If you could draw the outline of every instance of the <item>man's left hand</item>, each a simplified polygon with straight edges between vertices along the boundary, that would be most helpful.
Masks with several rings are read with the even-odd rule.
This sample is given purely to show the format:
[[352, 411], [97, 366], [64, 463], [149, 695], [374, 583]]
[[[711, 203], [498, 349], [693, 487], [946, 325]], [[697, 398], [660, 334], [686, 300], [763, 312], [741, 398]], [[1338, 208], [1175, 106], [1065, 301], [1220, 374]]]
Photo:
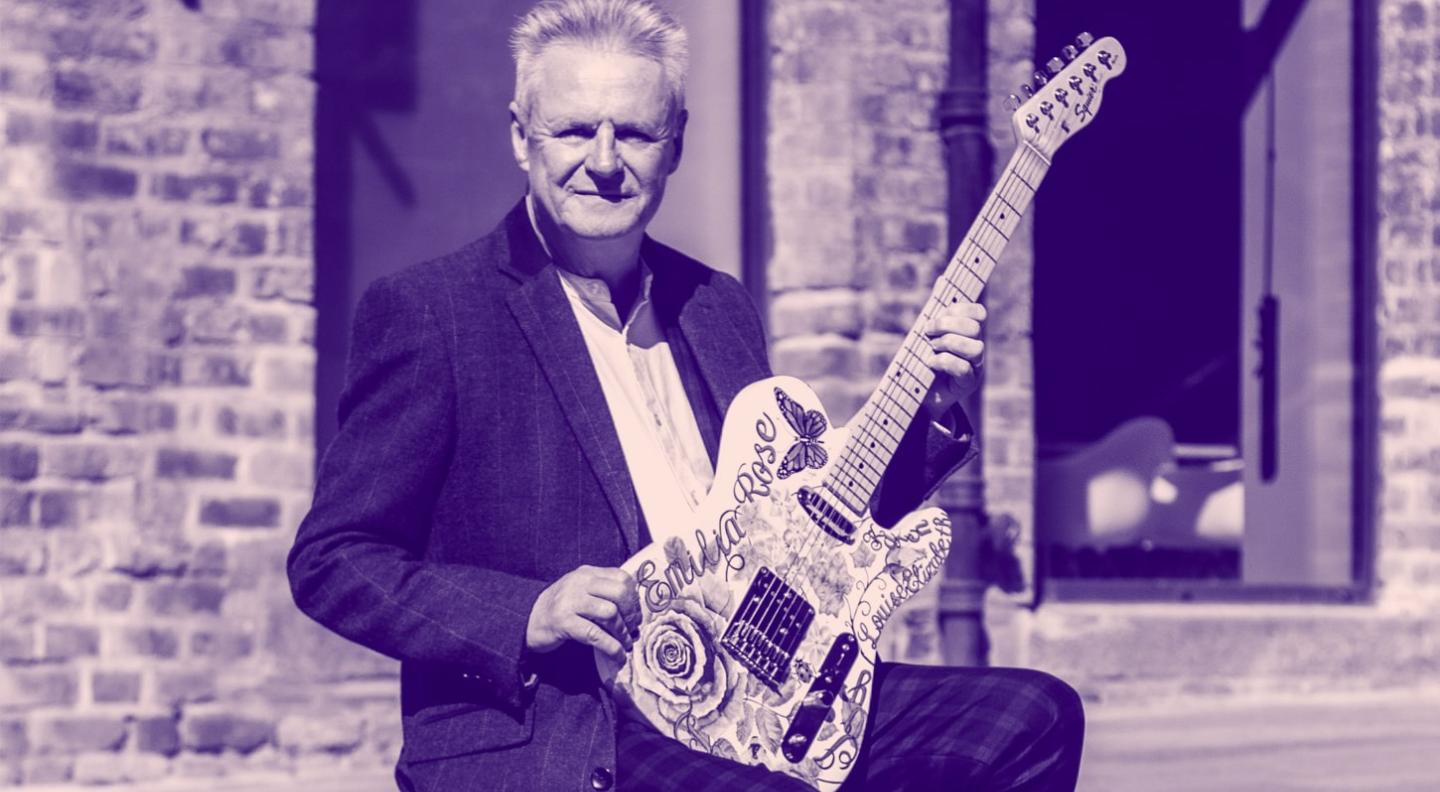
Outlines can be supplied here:
[[982, 304], [963, 302], [946, 306], [932, 318], [925, 331], [933, 349], [927, 357], [927, 363], [937, 376], [926, 400], [932, 415], [941, 416], [957, 402], [974, 392], [978, 386], [978, 373], [984, 358], [983, 326], [987, 313]]

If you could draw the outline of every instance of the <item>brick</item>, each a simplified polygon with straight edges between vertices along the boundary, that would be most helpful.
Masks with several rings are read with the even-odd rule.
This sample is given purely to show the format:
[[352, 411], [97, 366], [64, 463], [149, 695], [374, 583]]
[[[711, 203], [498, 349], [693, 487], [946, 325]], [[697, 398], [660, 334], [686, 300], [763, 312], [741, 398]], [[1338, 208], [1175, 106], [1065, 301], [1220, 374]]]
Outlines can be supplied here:
[[74, 783], [87, 786], [129, 784], [161, 780], [170, 773], [170, 765], [165, 757], [151, 754], [109, 753], [92, 752], [79, 754], [75, 759], [73, 774]]
[[244, 356], [220, 353], [209, 353], [184, 357], [181, 366], [181, 381], [186, 385], [206, 387], [249, 387], [252, 382], [253, 361]]
[[257, 179], [245, 186], [245, 200], [248, 205], [255, 208], [290, 208], [311, 206], [313, 202], [309, 181], [292, 180], [282, 176], [272, 176]]
[[162, 448], [156, 454], [156, 474], [162, 478], [194, 478], [233, 479], [237, 459], [233, 454], [169, 448]]
[[46, 707], [71, 707], [76, 703], [78, 685], [76, 671], [71, 669], [42, 666], [0, 666], [0, 713], [27, 710]]
[[82, 349], [76, 364], [76, 370], [81, 382], [98, 388], [139, 387], [147, 385], [146, 356], [125, 344], [100, 342], [88, 344]]
[[31, 444], [21, 443], [0, 443], [0, 475], [18, 481], [26, 481], [34, 478], [38, 471], [39, 452], [37, 447]]
[[155, 35], [149, 31], [125, 27], [104, 27], [96, 29], [90, 43], [91, 52], [97, 57], [134, 64], [152, 61], [156, 55], [157, 43]]
[[32, 525], [34, 518], [34, 494], [30, 491], [6, 487], [0, 487], [0, 528]]
[[24, 721], [16, 720], [0, 720], [0, 760], [18, 759], [26, 755], [29, 751], [29, 744], [26, 725]]
[[217, 541], [204, 542], [195, 549], [188, 567], [189, 574], [196, 577], [218, 577], [224, 575], [227, 571], [227, 564], [228, 552], [225, 544]]
[[177, 407], [172, 403], [139, 398], [117, 397], [106, 401], [98, 407], [92, 424], [98, 431], [114, 435], [146, 434], [176, 429]]
[[69, 783], [73, 777], [73, 758], [68, 755], [53, 755], [41, 754], [27, 757], [22, 764], [22, 775], [25, 783], [31, 785], [55, 785]]
[[7, 531], [0, 545], [0, 577], [13, 576], [39, 575], [44, 573], [47, 567], [48, 553], [46, 538], [43, 533], [28, 531]]
[[110, 612], [119, 612], [127, 610], [133, 597], [133, 585], [127, 582], [111, 581], [101, 585], [96, 589], [95, 599], [96, 605], [100, 610]]
[[91, 153], [97, 148], [99, 137], [99, 126], [92, 120], [68, 120], [62, 119], [54, 122], [51, 128], [52, 145], [59, 150], [80, 153]]
[[132, 112], [138, 108], [142, 95], [142, 86], [138, 76], [110, 74], [103, 75], [92, 72], [62, 69], [54, 72], [51, 97], [56, 109], [96, 112], [106, 114], [122, 114]]
[[204, 296], [211, 297], [222, 297], [234, 295], [236, 283], [236, 274], [233, 269], [207, 266], [193, 266], [181, 269], [181, 282], [172, 296], [177, 299], [181, 299]]
[[70, 407], [58, 406], [60, 407], [43, 407], [28, 411], [24, 416], [23, 427], [32, 432], [54, 435], [63, 435], [76, 434], [82, 431], [85, 425], [85, 415], [78, 410]]
[[135, 449], [106, 444], [65, 444], [48, 446], [43, 457], [44, 469], [47, 475], [83, 481], [100, 482], [119, 477], [135, 476], [140, 471], [141, 453]]
[[181, 128], [167, 126], [154, 128], [145, 125], [134, 124], [107, 128], [104, 138], [104, 149], [107, 154], [125, 156], [134, 156], [149, 159], [172, 157], [178, 157], [186, 153], [189, 141], [189, 131]]
[[221, 586], [206, 582], [184, 582], [159, 584], [150, 586], [147, 600], [150, 613], [165, 616], [174, 615], [219, 614], [225, 595], [225, 589]]
[[141, 676], [138, 672], [122, 671], [95, 671], [91, 677], [92, 702], [99, 704], [122, 703], [136, 703], [140, 700]]
[[232, 256], [243, 257], [252, 257], [265, 253], [268, 230], [265, 225], [257, 223], [237, 223], [233, 228], [227, 252]]
[[20, 305], [10, 308], [8, 324], [9, 332], [13, 335], [23, 337], [46, 336], [77, 338], [84, 337], [86, 316], [83, 310], [69, 307], [53, 307]]
[[238, 195], [239, 184], [237, 177], [227, 174], [202, 174], [186, 176], [175, 174], [163, 174], [156, 183], [156, 192], [163, 200], [189, 202], [214, 205], [234, 204]]
[[202, 502], [199, 520], [202, 525], [221, 527], [269, 528], [279, 526], [281, 510], [279, 501], [273, 498], [258, 497], [209, 498]]
[[99, 199], [129, 198], [136, 194], [138, 186], [138, 177], [134, 171], [108, 166], [68, 161], [60, 161], [54, 165], [54, 184], [59, 197], [76, 201]]
[[190, 641], [190, 651], [193, 657], [213, 658], [225, 662], [230, 662], [250, 656], [254, 650], [254, 639], [248, 634], [207, 630], [201, 630], [192, 635]]
[[174, 630], [167, 628], [143, 627], [132, 627], [124, 630], [121, 635], [123, 645], [130, 654], [164, 659], [177, 657], [179, 642]]
[[42, 527], [76, 527], [81, 520], [82, 496], [78, 492], [65, 490], [53, 490], [40, 493], [39, 504], [39, 522]]
[[45, 626], [45, 658], [53, 660], [68, 660], [81, 657], [93, 657], [99, 654], [100, 639], [98, 627], [83, 625], [52, 625]]
[[184, 747], [202, 753], [218, 753], [230, 749], [245, 755], [275, 742], [275, 726], [260, 719], [224, 714], [186, 716], [182, 721], [181, 730]]
[[221, 407], [216, 414], [216, 428], [219, 433], [226, 436], [238, 436], [271, 439], [282, 439], [286, 437], [287, 427], [286, 413], [282, 410], [262, 407]]
[[265, 300], [277, 298], [299, 303], [310, 304], [313, 300], [313, 271], [308, 267], [283, 267], [267, 266], [254, 269], [251, 291], [251, 295], [257, 299]]
[[298, 393], [307, 394], [313, 392], [315, 381], [315, 364], [309, 360], [297, 360], [285, 358], [273, 358], [265, 361], [265, 386], [269, 391], [281, 393]]
[[776, 372], [804, 379], [829, 375], [843, 377], [850, 376], [859, 370], [859, 352], [854, 342], [837, 336], [806, 336], [780, 340], [775, 343], [771, 355], [772, 364]]
[[248, 328], [249, 342], [257, 344], [284, 344], [289, 340], [288, 333], [288, 322], [287, 317], [281, 314], [251, 314], [248, 319]]
[[174, 756], [180, 752], [181, 744], [177, 717], [172, 716], [163, 717], [144, 717], [136, 719], [135, 728], [137, 749], [143, 753], [150, 753], [165, 756]]
[[190, 670], [164, 671], [157, 674], [155, 686], [157, 703], [174, 708], [186, 704], [212, 701], [216, 699], [218, 690], [215, 672], [211, 670]]
[[292, 489], [307, 492], [313, 488], [313, 477], [314, 461], [312, 452], [295, 452], [272, 449], [266, 449], [255, 452], [248, 462], [248, 479], [251, 483], [263, 486], [269, 489]]
[[857, 338], [863, 328], [863, 318], [858, 292], [846, 289], [787, 292], [772, 300], [770, 330], [772, 337], [778, 338], [799, 335], [832, 333]]
[[229, 161], [248, 161], [276, 158], [279, 153], [279, 137], [275, 132], [263, 130], [217, 129], [203, 130], [201, 137], [202, 145], [207, 153], [214, 159]]
[[125, 744], [128, 734], [125, 721], [121, 718], [98, 716], [82, 717], [64, 717], [40, 724], [36, 740], [37, 746], [42, 751], [49, 749], [57, 752], [72, 753], [82, 751], [116, 751]]
[[9, 663], [17, 661], [29, 661], [35, 659], [37, 654], [34, 633], [30, 625], [0, 625], [0, 663]]
[[189, 339], [196, 343], [233, 344], [239, 340], [245, 325], [247, 313], [243, 306], [233, 303], [223, 303], [211, 305], [197, 306], [190, 312], [189, 329]]
[[327, 713], [323, 716], [296, 714], [282, 718], [277, 727], [277, 742], [281, 748], [296, 754], [326, 753], [340, 755], [350, 754], [361, 745], [364, 727], [363, 720], [358, 716], [342, 713]]

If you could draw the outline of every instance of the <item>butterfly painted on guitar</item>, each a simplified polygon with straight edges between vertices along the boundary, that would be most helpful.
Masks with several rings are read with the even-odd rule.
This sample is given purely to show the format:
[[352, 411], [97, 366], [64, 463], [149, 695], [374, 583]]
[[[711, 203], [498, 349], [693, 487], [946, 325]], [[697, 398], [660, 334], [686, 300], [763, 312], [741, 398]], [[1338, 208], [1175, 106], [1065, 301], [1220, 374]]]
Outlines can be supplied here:
[[776, 472], [777, 476], [783, 479], [809, 468], [822, 468], [829, 458], [819, 437], [828, 427], [827, 418], [818, 410], [806, 410], [777, 387], [774, 392], [780, 410], [786, 421], [799, 438], [785, 454]]

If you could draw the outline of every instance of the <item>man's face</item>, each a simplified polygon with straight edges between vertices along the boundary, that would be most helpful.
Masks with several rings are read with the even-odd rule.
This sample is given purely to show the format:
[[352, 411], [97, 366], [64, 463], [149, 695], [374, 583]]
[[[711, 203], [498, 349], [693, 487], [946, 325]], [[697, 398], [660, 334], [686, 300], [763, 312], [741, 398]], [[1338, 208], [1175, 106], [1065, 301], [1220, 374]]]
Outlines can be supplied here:
[[517, 163], [528, 173], [529, 189], [540, 209], [564, 231], [586, 239], [611, 239], [643, 231], [658, 209], [667, 179], [679, 163], [684, 113], [674, 114], [660, 64], [632, 54], [599, 51], [578, 45], [556, 45], [545, 50], [536, 63], [535, 79], [531, 87], [529, 119], [522, 120], [517, 107], [512, 103], [512, 142]]

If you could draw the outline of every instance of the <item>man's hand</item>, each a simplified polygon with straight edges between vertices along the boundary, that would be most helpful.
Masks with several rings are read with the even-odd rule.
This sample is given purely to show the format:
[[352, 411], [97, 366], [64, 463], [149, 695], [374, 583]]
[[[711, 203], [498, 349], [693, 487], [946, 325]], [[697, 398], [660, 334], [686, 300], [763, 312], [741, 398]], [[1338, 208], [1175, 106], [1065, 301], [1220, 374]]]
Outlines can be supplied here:
[[978, 385], [977, 372], [983, 363], [984, 345], [981, 336], [987, 313], [983, 305], [976, 303], [962, 302], [947, 306], [934, 316], [926, 330], [932, 349], [926, 363], [937, 375], [926, 402], [933, 416], [941, 416], [957, 402], [975, 391]]
[[631, 648], [640, 622], [640, 608], [636, 584], [632, 576], [620, 569], [582, 566], [562, 577], [541, 592], [529, 617], [526, 640], [529, 650], [542, 653], [552, 651], [569, 639], [585, 644], [618, 659]]

